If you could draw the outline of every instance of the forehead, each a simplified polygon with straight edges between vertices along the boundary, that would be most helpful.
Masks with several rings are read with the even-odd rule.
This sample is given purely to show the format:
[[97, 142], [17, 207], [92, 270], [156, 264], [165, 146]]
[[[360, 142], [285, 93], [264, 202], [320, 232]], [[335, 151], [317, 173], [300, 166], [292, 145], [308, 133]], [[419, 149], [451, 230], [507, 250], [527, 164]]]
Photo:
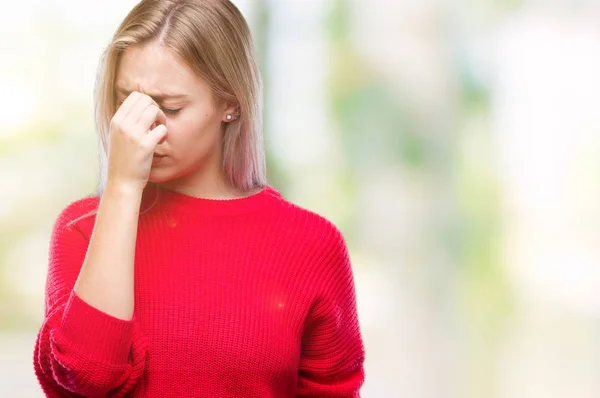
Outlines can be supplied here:
[[121, 56], [116, 75], [116, 85], [128, 91], [140, 91], [146, 93], [178, 92], [192, 94], [196, 91], [201, 91], [207, 88], [205, 83], [182, 61], [170, 50], [156, 42], [131, 47]]

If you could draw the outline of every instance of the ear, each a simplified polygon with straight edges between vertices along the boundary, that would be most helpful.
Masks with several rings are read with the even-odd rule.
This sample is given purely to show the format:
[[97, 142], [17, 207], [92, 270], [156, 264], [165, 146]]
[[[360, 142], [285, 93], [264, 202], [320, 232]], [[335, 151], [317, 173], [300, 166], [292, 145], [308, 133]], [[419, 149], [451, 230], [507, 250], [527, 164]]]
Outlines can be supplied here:
[[239, 118], [239, 107], [235, 104], [227, 104], [226, 108], [224, 109], [222, 117], [222, 121], [228, 123], [233, 121]]

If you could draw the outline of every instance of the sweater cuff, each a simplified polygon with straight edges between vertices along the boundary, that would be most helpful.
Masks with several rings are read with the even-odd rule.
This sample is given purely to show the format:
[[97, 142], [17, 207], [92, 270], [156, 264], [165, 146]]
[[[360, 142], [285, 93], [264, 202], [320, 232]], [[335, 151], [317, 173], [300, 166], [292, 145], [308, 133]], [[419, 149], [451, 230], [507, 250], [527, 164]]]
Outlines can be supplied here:
[[71, 348], [103, 363], [118, 364], [128, 362], [132, 343], [134, 319], [128, 321], [117, 318], [99, 310], [84, 301], [72, 291], [66, 306], [61, 323], [61, 335]]

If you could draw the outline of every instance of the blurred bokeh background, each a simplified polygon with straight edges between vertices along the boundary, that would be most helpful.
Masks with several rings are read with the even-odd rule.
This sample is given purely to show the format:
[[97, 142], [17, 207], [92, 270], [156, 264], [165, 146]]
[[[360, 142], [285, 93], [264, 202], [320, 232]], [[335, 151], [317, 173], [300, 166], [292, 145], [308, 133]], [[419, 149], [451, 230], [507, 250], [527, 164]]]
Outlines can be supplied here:
[[[361, 324], [367, 352], [364, 397], [459, 398], [591, 398], [600, 396], [600, 73], [600, 1], [591, 0], [234, 0], [252, 27], [265, 83], [265, 130], [270, 182], [289, 199], [332, 220], [346, 236], [353, 262]], [[94, 192], [97, 180], [98, 145], [93, 123], [92, 96], [97, 62], [112, 33], [136, 1], [33, 0], [12, 3], [0, 16], [0, 385], [1, 397], [42, 397], [32, 367], [33, 344], [42, 320], [49, 236], [54, 219], [68, 203]]]

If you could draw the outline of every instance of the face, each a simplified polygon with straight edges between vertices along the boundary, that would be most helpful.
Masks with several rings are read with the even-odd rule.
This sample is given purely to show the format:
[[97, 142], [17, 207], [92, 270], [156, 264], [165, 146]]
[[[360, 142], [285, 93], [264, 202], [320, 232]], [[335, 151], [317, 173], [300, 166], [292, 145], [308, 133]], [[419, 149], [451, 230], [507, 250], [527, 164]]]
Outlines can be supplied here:
[[155, 154], [165, 156], [154, 162], [150, 174], [149, 181], [157, 183], [175, 182], [194, 179], [198, 174], [217, 173], [221, 170], [222, 159], [221, 138], [227, 114], [233, 114], [236, 109], [214, 98], [207, 83], [182, 62], [169, 50], [162, 47], [157, 41], [141, 46], [136, 46], [128, 49], [121, 58], [116, 78], [116, 92], [119, 103], [125, 99], [133, 90], [149, 95], [160, 107], [166, 115], [166, 125], [168, 132], [165, 140], [156, 147]]

